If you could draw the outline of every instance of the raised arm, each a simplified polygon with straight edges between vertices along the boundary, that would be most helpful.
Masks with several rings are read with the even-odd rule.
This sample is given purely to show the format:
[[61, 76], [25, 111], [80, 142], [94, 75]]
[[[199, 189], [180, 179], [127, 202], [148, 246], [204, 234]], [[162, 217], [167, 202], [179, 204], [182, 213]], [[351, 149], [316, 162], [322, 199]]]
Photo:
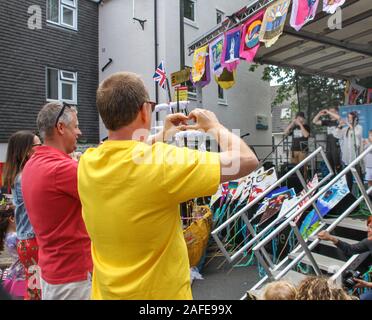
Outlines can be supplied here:
[[313, 125], [314, 124], [319, 126], [322, 125], [322, 120], [321, 122], [320, 117], [325, 115], [327, 114], [327, 110], [322, 110], [314, 117], [313, 121]]
[[341, 119], [341, 117], [338, 113], [334, 113], [328, 110], [327, 109], [327, 114], [329, 115], [338, 121], [342, 120]]
[[295, 124], [294, 125], [294, 121], [293, 120], [285, 130], [285, 135], [288, 136], [290, 135], [291, 131], [293, 128]]
[[194, 120], [196, 124], [191, 126], [187, 126], [187, 129], [202, 130], [214, 136], [222, 151], [220, 155], [221, 173], [221, 183], [237, 179], [247, 175], [256, 169], [258, 165], [258, 161], [255, 155], [248, 145], [244, 141], [224, 127], [218, 120], [214, 113], [203, 109], [196, 109], [190, 113], [189, 118]]
[[300, 128], [304, 137], [307, 138], [310, 136], [310, 133], [301, 122], [297, 121], [297, 124]]
[[357, 254], [359, 254], [370, 251], [369, 249], [368, 242], [372, 240], [370, 240], [366, 239], [356, 244], [351, 245], [342, 241], [331, 235], [326, 231], [323, 231], [318, 234], [318, 238], [321, 240], [330, 241], [345, 253], [345, 255], [350, 256]]

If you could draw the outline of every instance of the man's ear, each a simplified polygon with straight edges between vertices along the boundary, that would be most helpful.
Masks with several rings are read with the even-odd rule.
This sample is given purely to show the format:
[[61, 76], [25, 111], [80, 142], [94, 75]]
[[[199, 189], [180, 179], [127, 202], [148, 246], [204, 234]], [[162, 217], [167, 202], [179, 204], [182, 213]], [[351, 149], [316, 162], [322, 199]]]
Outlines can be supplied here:
[[59, 122], [56, 127], [56, 129], [58, 133], [58, 134], [63, 135], [64, 135], [64, 133], [65, 125], [63, 123]]
[[140, 116], [143, 123], [146, 123], [151, 122], [151, 115], [148, 111], [148, 110], [144, 104], [140, 109], [140, 113], [139, 116]]

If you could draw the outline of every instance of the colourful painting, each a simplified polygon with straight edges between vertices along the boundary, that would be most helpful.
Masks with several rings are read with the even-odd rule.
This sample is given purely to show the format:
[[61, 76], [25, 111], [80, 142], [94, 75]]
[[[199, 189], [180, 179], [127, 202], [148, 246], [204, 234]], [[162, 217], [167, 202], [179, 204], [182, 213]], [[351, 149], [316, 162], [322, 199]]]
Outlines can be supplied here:
[[290, 25], [297, 31], [299, 31], [305, 24], [314, 19], [319, 4], [319, 0], [293, 0], [292, 5], [292, 12], [291, 16]]
[[259, 36], [260, 41], [265, 43], [265, 47], [271, 47], [279, 38], [283, 32], [284, 27], [286, 20], [291, 0], [279, 0], [269, 7], [266, 10]]
[[210, 45], [210, 51], [209, 55], [210, 57], [211, 69], [214, 75], [218, 76], [218, 77], [222, 74], [223, 70], [222, 63], [223, 45], [224, 43], [224, 37], [223, 35], [214, 40]]
[[[320, 197], [316, 203], [316, 205], [322, 217], [324, 217], [343, 199], [350, 193], [345, 176], [344, 176], [331, 187]], [[307, 215], [302, 224], [300, 230], [304, 238], [309, 237], [314, 229], [313, 226], [319, 222], [319, 217], [317, 213], [314, 209]]]
[[243, 28], [240, 49], [240, 57], [248, 62], [252, 62], [258, 51], [260, 46], [259, 33], [261, 29], [263, 16], [264, 16], [264, 11], [262, 11], [246, 22], [243, 26]]
[[208, 46], [204, 46], [195, 50], [193, 59], [192, 76], [192, 81], [195, 83], [201, 81], [205, 73], [206, 69], [206, 63], [208, 52]]
[[239, 27], [233, 29], [227, 32], [226, 31], [223, 49], [222, 62], [222, 66], [232, 73], [236, 69], [240, 62], [240, 46], [242, 29], [240, 25]]
[[270, 187], [277, 182], [278, 178], [274, 167], [260, 174], [258, 174], [254, 180], [251, 193], [249, 198], [249, 202], [251, 202]]

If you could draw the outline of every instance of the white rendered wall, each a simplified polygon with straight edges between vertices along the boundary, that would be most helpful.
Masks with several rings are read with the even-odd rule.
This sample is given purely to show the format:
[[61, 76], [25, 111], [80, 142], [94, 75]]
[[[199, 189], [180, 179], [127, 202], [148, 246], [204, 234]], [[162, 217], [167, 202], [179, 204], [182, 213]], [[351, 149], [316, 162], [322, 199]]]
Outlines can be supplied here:
[[[113, 58], [113, 63], [100, 76], [100, 81], [116, 71], [130, 71], [141, 74], [150, 93], [151, 99], [155, 99], [155, 86], [152, 78], [155, 68], [154, 45], [154, 1], [142, 0], [135, 0], [135, 6], [136, 18], [147, 19], [144, 32], [138, 22], [132, 21], [133, 11], [132, 1], [109, 1], [100, 6], [100, 69], [106, 64], [109, 58]], [[216, 113], [221, 122], [230, 129], [240, 129], [242, 133], [252, 133], [246, 141], [255, 145], [271, 145], [271, 97], [269, 83], [261, 81], [262, 67], [254, 73], [248, 71], [249, 65], [243, 61], [238, 68], [236, 86], [225, 92], [227, 104], [219, 104], [217, 84], [212, 78], [211, 84], [203, 89], [203, 107]], [[179, 1], [171, 0], [158, 0], [158, 60], [166, 61], [167, 74], [180, 70], [180, 35], [179, 12]], [[216, 25], [216, 13], [217, 9], [229, 15], [247, 5], [249, 1], [245, 0], [236, 0], [232, 1], [218, 0], [202, 1], [204, 0], [196, 0], [196, 21], [192, 24], [185, 22], [185, 41], [186, 65], [192, 66], [192, 56], [188, 56], [187, 45]], [[265, 131], [256, 130], [256, 114], [264, 114], [268, 116], [269, 130]], [[163, 89], [159, 89], [160, 97], [160, 102], [166, 102], [167, 96]], [[256, 149], [261, 157], [267, 154], [270, 149]], [[101, 123], [101, 137], [107, 135]]]

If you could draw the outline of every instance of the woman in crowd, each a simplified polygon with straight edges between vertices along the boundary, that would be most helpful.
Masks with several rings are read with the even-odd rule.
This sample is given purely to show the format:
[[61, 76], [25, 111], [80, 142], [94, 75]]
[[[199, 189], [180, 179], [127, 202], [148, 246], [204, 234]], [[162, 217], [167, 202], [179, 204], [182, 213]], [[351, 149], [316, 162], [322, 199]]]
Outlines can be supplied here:
[[37, 277], [38, 247], [34, 232], [29, 219], [23, 200], [21, 185], [21, 179], [22, 171], [26, 163], [33, 153], [35, 148], [41, 145], [40, 139], [33, 133], [29, 131], [19, 131], [12, 135], [9, 140], [6, 161], [3, 174], [4, 185], [12, 190], [13, 200], [15, 207], [15, 217], [17, 236], [18, 239], [17, 248], [20, 260], [24, 267], [25, 271], [27, 286], [25, 296], [25, 300], [41, 300], [41, 293], [38, 284]]
[[[359, 123], [359, 118], [358, 113], [356, 111], [348, 113], [348, 124], [343, 120], [340, 121], [338, 126], [334, 134], [336, 138], [340, 139], [342, 159], [343, 165], [347, 166], [351, 163], [361, 154], [363, 145], [363, 127]], [[351, 171], [347, 175], [347, 180], [350, 191], [352, 191], [353, 181], [353, 177]], [[356, 166], [357, 171], [361, 176], [360, 166]]]

